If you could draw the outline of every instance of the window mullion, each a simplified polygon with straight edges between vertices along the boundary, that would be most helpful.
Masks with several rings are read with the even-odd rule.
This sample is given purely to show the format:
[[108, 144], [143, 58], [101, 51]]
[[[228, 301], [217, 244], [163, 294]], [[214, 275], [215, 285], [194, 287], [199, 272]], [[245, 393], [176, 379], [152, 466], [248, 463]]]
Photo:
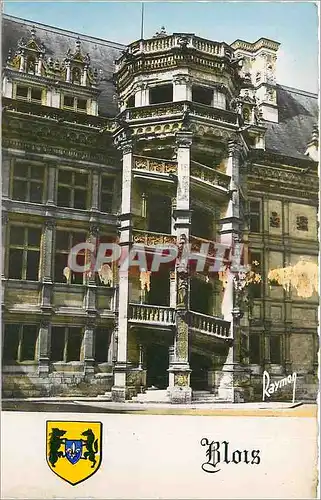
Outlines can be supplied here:
[[27, 267], [28, 247], [28, 230], [26, 227], [24, 230], [24, 240], [23, 251], [22, 266], [22, 270], [21, 275], [23, 280], [24, 279], [25, 281], [27, 274]]
[[67, 326], [65, 329], [65, 337], [64, 335], [65, 340], [64, 349], [64, 353], [63, 358], [65, 364], [67, 361], [67, 357], [68, 341], [69, 329]]
[[22, 347], [23, 337], [23, 325], [21, 325], [19, 329], [19, 341], [18, 345], [17, 360], [18, 361], [20, 362], [21, 360]]

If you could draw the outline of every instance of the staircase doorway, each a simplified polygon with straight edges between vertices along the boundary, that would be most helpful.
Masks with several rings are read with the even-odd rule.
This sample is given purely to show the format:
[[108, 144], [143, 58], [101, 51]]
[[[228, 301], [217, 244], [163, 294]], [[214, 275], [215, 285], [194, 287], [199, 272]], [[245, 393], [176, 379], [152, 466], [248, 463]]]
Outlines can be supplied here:
[[192, 370], [190, 380], [191, 388], [197, 391], [204, 390], [208, 390], [208, 372], [211, 368], [212, 364], [211, 365], [211, 360], [206, 357], [194, 352], [190, 353], [190, 366]]
[[167, 389], [168, 385], [168, 376], [169, 358], [169, 354], [168, 347], [164, 345], [151, 344], [146, 347], [145, 355], [147, 374], [146, 385], [147, 383], [147, 388], [154, 387], [158, 389]]

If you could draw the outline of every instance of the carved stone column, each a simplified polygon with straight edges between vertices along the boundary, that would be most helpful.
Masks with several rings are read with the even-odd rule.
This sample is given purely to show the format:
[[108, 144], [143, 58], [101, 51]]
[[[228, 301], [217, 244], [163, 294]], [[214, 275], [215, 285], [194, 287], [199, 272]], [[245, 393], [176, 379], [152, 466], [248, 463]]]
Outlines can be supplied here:
[[41, 310], [50, 312], [52, 307], [52, 300], [53, 278], [53, 260], [54, 256], [53, 239], [53, 235], [55, 227], [55, 220], [50, 218], [45, 221], [44, 226], [42, 240], [41, 263], [41, 278], [42, 282], [41, 303]]
[[[221, 312], [225, 320], [230, 322], [231, 332], [234, 340], [233, 344], [228, 349], [227, 355], [221, 371], [218, 377], [220, 381], [217, 389], [219, 397], [227, 401], [234, 401], [236, 397], [234, 389], [235, 385], [235, 376], [236, 364], [238, 360], [238, 355], [237, 357], [240, 332], [240, 312], [237, 307], [232, 274], [229, 273], [227, 282], [224, 290], [221, 308]], [[229, 197], [226, 208], [225, 216], [219, 221], [221, 225], [221, 243], [231, 249], [237, 241], [238, 243], [240, 236], [240, 201], [239, 182], [240, 176], [239, 171], [240, 149], [239, 145], [233, 141], [229, 141], [228, 146], [228, 156], [225, 161], [226, 163], [226, 173], [230, 176]]]
[[[97, 314], [96, 301], [97, 291], [97, 287], [95, 277], [95, 273], [92, 268], [85, 277], [86, 289], [85, 302], [85, 306], [87, 314], [95, 315]], [[91, 224], [89, 231], [89, 237], [88, 241], [96, 248], [97, 242], [99, 235], [99, 227], [95, 224]], [[86, 264], [90, 262], [92, 266], [94, 264], [91, 253], [88, 251], [86, 254]]]
[[[175, 272], [175, 294], [171, 294], [171, 303], [173, 303], [173, 295], [174, 295], [176, 304], [176, 323], [174, 343], [174, 355], [170, 362], [169, 371], [169, 383], [168, 392], [171, 402], [176, 403], [191, 403], [192, 391], [190, 387], [189, 342], [188, 343], [189, 336], [188, 317], [190, 280], [189, 276], [188, 259], [184, 254], [184, 252], [189, 240], [191, 219], [190, 200], [190, 149], [192, 142], [192, 132], [178, 132], [176, 136], [177, 150], [177, 175], [178, 179], [177, 186], [176, 209], [174, 212], [175, 222], [175, 229], [180, 250]], [[174, 278], [172, 277], [171, 282], [174, 282]]]
[[38, 368], [38, 372], [39, 376], [47, 376], [49, 372], [50, 347], [49, 328], [49, 322], [46, 318], [40, 321], [39, 336], [39, 345]]
[[84, 335], [83, 347], [84, 359], [84, 375], [90, 375], [94, 373], [94, 321], [92, 318], [88, 318], [85, 328]]
[[[127, 360], [128, 316], [129, 290], [129, 276], [128, 269], [120, 270], [119, 271], [119, 290], [118, 313], [118, 339], [116, 351], [116, 360], [114, 366], [114, 384], [112, 388], [112, 397], [114, 401], [125, 401], [126, 397], [126, 382]], [[121, 222], [120, 233], [120, 244], [124, 253], [130, 251], [132, 240], [132, 219], [131, 208], [132, 186], [132, 173], [133, 159], [132, 142], [128, 140], [121, 144], [123, 154], [122, 167], [123, 176], [122, 179], [122, 198], [120, 222]]]

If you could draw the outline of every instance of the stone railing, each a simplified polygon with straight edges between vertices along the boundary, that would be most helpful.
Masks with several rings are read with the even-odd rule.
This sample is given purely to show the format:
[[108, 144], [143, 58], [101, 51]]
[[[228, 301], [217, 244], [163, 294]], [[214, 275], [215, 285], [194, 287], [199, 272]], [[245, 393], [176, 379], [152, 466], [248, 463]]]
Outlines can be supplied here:
[[177, 166], [176, 162], [169, 160], [165, 160], [156, 158], [152, 158], [143, 156], [138, 156], [134, 155], [134, 163], [133, 170], [143, 170], [145, 171], [166, 174], [173, 173], [177, 174]]
[[[132, 55], [147, 54], [152, 54], [165, 52], [175, 48], [176, 49], [184, 47], [188, 49], [193, 49], [208, 55], [230, 58], [231, 60], [233, 51], [227, 44], [215, 41], [212, 41], [198, 37], [192, 34], [176, 33], [171, 35], [144, 40], [141, 40], [134, 42], [128, 46], [127, 53]], [[118, 62], [118, 66], [126, 57], [123, 56]]]
[[202, 181], [212, 186], [221, 187], [227, 190], [229, 189], [230, 177], [222, 172], [218, 171], [206, 166], [192, 160], [191, 165], [191, 177]]
[[172, 235], [168, 235], [161, 233], [153, 232], [138, 230], [133, 230], [133, 243], [138, 243], [143, 244], [150, 247], [162, 244], [176, 244], [176, 236]]
[[163, 306], [158, 306], [142, 304], [135, 304], [131, 303], [129, 306], [129, 320], [134, 322], [145, 323], [155, 323], [171, 325], [175, 325], [175, 309], [169, 307]]
[[237, 125], [237, 114], [232, 111], [227, 110], [213, 107], [199, 103], [193, 102], [189, 102], [190, 107], [191, 115], [200, 117], [231, 124]]
[[210, 316], [195, 312], [191, 311], [189, 313], [189, 327], [197, 331], [210, 335], [225, 339], [228, 339], [232, 338], [230, 334], [230, 322], [221, 319], [216, 317]]
[[90, 115], [76, 111], [61, 109], [43, 105], [39, 103], [29, 102], [6, 98], [2, 98], [3, 107], [3, 111], [9, 112], [13, 112], [30, 116], [44, 118], [61, 123], [69, 123], [101, 129], [112, 132], [116, 129], [116, 125], [112, 119], [99, 116]]
[[124, 111], [121, 116], [124, 119], [128, 121], [149, 120], [152, 118], [156, 119], [161, 117], [164, 118], [168, 117], [171, 118], [181, 118], [186, 111], [189, 111], [190, 117], [204, 118], [210, 120], [234, 125], [237, 126], [237, 115], [232, 111], [216, 108], [191, 101], [181, 101], [179, 102], [170, 102], [159, 104], [155, 104], [134, 108], [129, 108]]
[[135, 108], [130, 108], [125, 111], [124, 116], [125, 120], [138, 120], [169, 116], [181, 116], [184, 112], [185, 108], [184, 106], [184, 102], [166, 102], [168, 103], [157, 104], [153, 104], [146, 106]]

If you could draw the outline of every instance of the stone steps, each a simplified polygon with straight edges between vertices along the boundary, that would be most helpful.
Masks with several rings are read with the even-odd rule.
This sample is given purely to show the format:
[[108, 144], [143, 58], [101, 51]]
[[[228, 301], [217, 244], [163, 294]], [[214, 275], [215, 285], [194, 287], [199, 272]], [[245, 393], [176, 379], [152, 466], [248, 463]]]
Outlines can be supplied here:
[[137, 396], [132, 398], [130, 402], [139, 403], [159, 403], [170, 402], [170, 400], [166, 390], [148, 390], [144, 393], [138, 394]]

